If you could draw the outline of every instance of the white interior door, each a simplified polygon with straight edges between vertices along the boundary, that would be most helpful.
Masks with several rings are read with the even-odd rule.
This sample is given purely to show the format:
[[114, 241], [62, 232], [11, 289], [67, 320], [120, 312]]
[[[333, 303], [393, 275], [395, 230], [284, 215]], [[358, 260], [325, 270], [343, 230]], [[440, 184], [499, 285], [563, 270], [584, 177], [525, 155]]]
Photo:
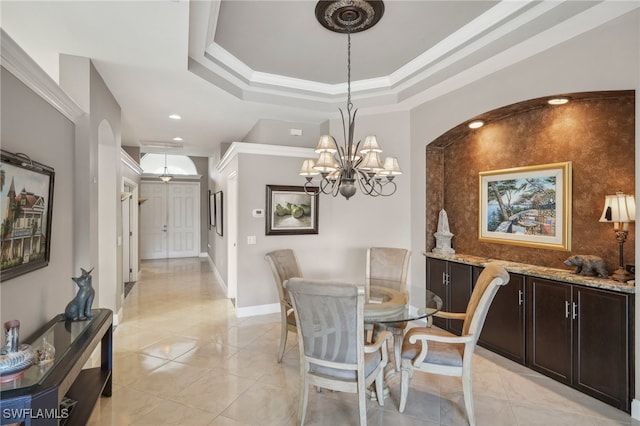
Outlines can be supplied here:
[[196, 182], [171, 182], [167, 183], [155, 182], [145, 182], [141, 184], [140, 198], [145, 199], [140, 208], [141, 259], [153, 259], [187, 257], [198, 257], [200, 250], [200, 184]]
[[181, 257], [195, 257], [199, 255], [200, 249], [200, 187], [199, 183], [176, 183], [168, 184], [168, 222], [167, 237], [168, 257], [172, 258]]
[[167, 244], [167, 188], [168, 184], [157, 182], [143, 182], [140, 186], [140, 198], [144, 200], [140, 206], [140, 222], [141, 244], [140, 255], [141, 259], [159, 259], [168, 257]]
[[[131, 275], [132, 270], [131, 261], [131, 238], [130, 213], [131, 197], [127, 197], [121, 204], [122, 210], [122, 265], [123, 283], [132, 282]], [[130, 192], [130, 188], [125, 185], [125, 192]]]

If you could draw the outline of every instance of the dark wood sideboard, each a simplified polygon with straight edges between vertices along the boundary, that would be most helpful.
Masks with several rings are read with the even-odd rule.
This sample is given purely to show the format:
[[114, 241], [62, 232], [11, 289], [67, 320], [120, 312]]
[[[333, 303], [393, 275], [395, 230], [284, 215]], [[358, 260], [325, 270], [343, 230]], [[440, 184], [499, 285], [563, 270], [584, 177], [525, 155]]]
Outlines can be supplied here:
[[[481, 346], [583, 392], [624, 411], [630, 412], [634, 389], [633, 363], [634, 359], [633, 320], [634, 316], [634, 287], [608, 280], [576, 276], [568, 271], [502, 262], [510, 274], [510, 282], [497, 293], [488, 313], [479, 341]], [[427, 257], [427, 288], [443, 298], [443, 309], [456, 312], [464, 312], [477, 277], [489, 260], [470, 256], [440, 255], [425, 253]], [[461, 321], [434, 318], [434, 325], [459, 335], [462, 327]]]
[[[111, 396], [112, 388], [112, 311], [108, 309], [93, 309], [91, 319], [79, 321], [67, 321], [62, 314], [54, 318], [22, 343], [29, 343], [36, 350], [44, 339], [55, 347], [55, 358], [52, 363], [45, 365], [33, 365], [26, 370], [23, 377], [10, 382], [2, 383], [0, 394], [0, 424], [22, 423], [26, 425], [82, 425], [86, 424], [100, 395]], [[83, 368], [100, 343], [100, 367]], [[71, 409], [61, 407], [62, 400], [75, 402]]]

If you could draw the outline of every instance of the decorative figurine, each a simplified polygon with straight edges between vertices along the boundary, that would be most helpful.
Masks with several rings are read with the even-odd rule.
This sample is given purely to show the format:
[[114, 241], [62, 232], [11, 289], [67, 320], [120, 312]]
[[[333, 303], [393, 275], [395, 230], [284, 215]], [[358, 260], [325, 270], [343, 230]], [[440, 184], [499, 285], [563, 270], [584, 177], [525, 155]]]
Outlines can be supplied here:
[[69, 303], [66, 308], [64, 314], [67, 319], [74, 320], [83, 320], [91, 317], [91, 307], [95, 294], [94, 290], [91, 283], [92, 278], [90, 274], [94, 269], [87, 271], [81, 268], [82, 275], [72, 279], [79, 287], [77, 294]]
[[19, 332], [20, 322], [17, 320], [12, 320], [4, 323], [5, 333], [5, 343], [0, 352], [0, 383], [16, 380], [24, 376], [24, 371], [32, 365], [36, 355], [29, 345], [25, 344], [19, 344]]
[[563, 262], [568, 266], [576, 266], [576, 269], [573, 273], [585, 276], [597, 276], [603, 278], [608, 278], [608, 273], [606, 264], [602, 258], [591, 255], [573, 255]]
[[451, 246], [451, 240], [454, 235], [450, 232], [447, 213], [443, 208], [439, 214], [439, 218], [437, 232], [433, 234], [436, 239], [436, 247], [431, 251], [435, 253], [446, 254], [454, 254], [455, 250]]

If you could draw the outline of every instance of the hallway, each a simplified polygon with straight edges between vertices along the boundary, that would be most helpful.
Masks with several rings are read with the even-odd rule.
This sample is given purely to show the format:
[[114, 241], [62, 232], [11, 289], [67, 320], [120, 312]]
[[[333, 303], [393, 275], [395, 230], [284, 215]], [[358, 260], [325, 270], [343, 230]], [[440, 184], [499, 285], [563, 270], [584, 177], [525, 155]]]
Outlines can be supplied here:
[[[279, 314], [237, 319], [232, 305], [217, 282], [206, 257], [144, 261], [140, 278], [125, 300], [123, 320], [114, 332], [113, 397], [99, 399], [89, 425], [207, 425], [235, 426], [250, 425], [295, 425], [299, 384], [299, 368], [296, 336], [290, 333], [282, 365], [276, 362], [280, 331]], [[627, 414], [478, 347], [474, 364], [474, 391], [478, 425], [640, 425]], [[380, 408], [375, 402], [368, 402], [368, 424], [376, 425], [466, 425], [460, 380], [417, 373], [413, 377], [405, 414], [398, 413], [399, 373], [390, 379], [391, 395]], [[354, 425], [358, 423], [357, 403], [354, 395], [330, 392], [312, 392], [309, 397], [306, 425]], [[274, 286], [270, 280], [263, 285]]]

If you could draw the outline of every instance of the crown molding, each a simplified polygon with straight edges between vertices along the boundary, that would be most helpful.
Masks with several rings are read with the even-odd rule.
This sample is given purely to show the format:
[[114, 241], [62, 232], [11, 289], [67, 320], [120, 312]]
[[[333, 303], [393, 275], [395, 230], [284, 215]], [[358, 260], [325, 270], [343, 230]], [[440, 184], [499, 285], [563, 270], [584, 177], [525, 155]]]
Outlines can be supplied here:
[[131, 170], [139, 176], [141, 176], [143, 172], [143, 170], [140, 166], [125, 150], [121, 148], [120, 154], [121, 162], [131, 169]]
[[240, 142], [233, 142], [216, 165], [216, 169], [220, 171], [224, 170], [236, 156], [242, 154], [267, 155], [285, 157], [294, 157], [307, 158], [316, 156], [314, 149], [308, 148], [286, 146]]
[[81, 117], [87, 113], [79, 107], [72, 98], [67, 95], [62, 89], [5, 31], [0, 28], [0, 58], [2, 66], [43, 99], [74, 123]]

